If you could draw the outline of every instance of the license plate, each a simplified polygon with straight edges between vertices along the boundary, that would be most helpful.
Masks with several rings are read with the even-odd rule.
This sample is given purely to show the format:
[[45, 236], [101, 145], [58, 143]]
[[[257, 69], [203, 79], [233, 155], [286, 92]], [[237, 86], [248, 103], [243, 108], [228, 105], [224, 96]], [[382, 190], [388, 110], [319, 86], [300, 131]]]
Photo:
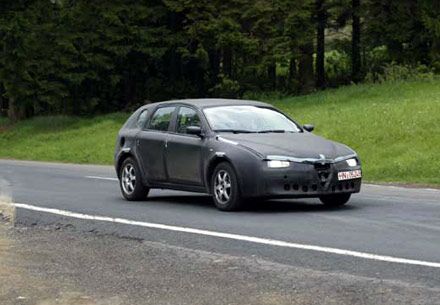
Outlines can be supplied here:
[[344, 180], [348, 180], [352, 179], [361, 178], [362, 177], [361, 170], [354, 170], [352, 171], [339, 172], [338, 175], [338, 179], [339, 181]]

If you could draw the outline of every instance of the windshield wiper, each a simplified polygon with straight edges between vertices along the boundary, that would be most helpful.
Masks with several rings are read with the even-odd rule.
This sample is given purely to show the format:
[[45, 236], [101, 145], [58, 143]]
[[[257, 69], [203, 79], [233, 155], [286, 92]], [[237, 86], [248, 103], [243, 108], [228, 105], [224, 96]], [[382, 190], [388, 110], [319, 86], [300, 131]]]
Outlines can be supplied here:
[[259, 133], [284, 133], [288, 131], [284, 130], [280, 130], [275, 129], [271, 130], [263, 130], [257, 132]]
[[216, 129], [218, 130], [214, 130], [214, 132], [223, 132], [240, 133], [256, 133], [256, 131], [247, 130], [233, 129]]

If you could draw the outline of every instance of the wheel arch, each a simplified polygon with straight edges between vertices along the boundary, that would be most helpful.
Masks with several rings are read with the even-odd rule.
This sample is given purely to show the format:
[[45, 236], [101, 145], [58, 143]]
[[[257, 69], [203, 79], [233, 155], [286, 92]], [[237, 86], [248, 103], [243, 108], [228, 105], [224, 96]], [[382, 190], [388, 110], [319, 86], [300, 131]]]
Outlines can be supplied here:
[[231, 160], [225, 155], [221, 155], [223, 156], [215, 156], [210, 160], [206, 169], [205, 178], [205, 184], [207, 187], [208, 193], [212, 194], [211, 193], [211, 179], [215, 169], [217, 165], [223, 162], [226, 162], [230, 164], [234, 170], [238, 179], [239, 188], [241, 188], [241, 180], [236, 169], [236, 168]]
[[123, 163], [127, 158], [133, 158], [137, 164], [139, 169], [140, 173], [141, 180], [144, 185], [149, 187], [150, 185], [148, 179], [147, 173], [143, 170], [142, 164], [136, 155], [136, 153], [131, 150], [127, 149], [128, 150], [122, 150], [118, 156], [115, 167], [118, 179], [119, 177], [120, 179], [120, 170]]
[[134, 156], [129, 152], [122, 152], [119, 156], [116, 165], [116, 169], [117, 177], [120, 178], [120, 172], [122, 164], [126, 159]]

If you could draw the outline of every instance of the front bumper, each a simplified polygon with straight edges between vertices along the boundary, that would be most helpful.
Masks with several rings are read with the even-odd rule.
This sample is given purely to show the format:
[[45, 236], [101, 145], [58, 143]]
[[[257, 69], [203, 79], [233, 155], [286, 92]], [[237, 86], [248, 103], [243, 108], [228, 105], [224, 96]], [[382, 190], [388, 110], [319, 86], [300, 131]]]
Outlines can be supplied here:
[[258, 196], [273, 198], [292, 198], [317, 197], [325, 195], [345, 193], [356, 193], [360, 192], [361, 186], [361, 178], [339, 181], [338, 178], [338, 172], [360, 170], [360, 166], [351, 167], [347, 166], [346, 162], [339, 162], [337, 163], [328, 163], [324, 164], [318, 163], [292, 163], [290, 167], [282, 169], [263, 168], [262, 178], [259, 184], [261, 192]]

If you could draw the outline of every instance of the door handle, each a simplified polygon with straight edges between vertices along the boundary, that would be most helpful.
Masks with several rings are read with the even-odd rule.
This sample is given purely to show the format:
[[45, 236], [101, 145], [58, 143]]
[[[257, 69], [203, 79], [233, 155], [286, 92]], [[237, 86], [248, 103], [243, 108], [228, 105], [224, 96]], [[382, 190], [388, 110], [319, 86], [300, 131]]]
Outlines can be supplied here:
[[166, 139], [164, 145], [166, 149], [168, 146], [168, 140]]
[[136, 141], [136, 145], [139, 146], [140, 144], [140, 142], [138, 138]]

